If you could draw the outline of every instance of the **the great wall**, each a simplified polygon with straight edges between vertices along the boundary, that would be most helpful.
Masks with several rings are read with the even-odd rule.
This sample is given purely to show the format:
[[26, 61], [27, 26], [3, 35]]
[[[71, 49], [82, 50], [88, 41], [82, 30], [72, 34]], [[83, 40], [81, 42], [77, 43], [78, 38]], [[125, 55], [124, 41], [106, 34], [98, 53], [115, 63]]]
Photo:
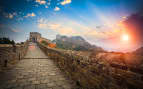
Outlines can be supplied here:
[[5, 64], [6, 60], [8, 63], [18, 60], [21, 60], [25, 55], [27, 51], [28, 47], [28, 41], [27, 41], [22, 44], [17, 45], [3, 44], [0, 45], [0, 67], [1, 65], [0, 69], [1, 68], [4, 66], [6, 66], [6, 62]]
[[139, 85], [142, 84], [143, 84], [142, 79], [143, 78], [142, 74], [140, 74], [133, 72], [129, 70], [125, 70], [120, 68], [114, 67], [113, 67], [107, 63], [102, 61], [95, 62], [94, 60], [91, 60], [84, 57], [78, 56], [72, 53], [68, 53], [65, 51], [63, 51], [52, 48], [45, 47], [41, 44], [39, 44], [39, 46], [50, 58], [50, 59], [54, 60], [56, 64], [60, 67], [60, 69], [64, 71], [68, 77], [69, 77], [73, 80], [74, 80], [76, 84], [79, 88], [80, 89], [105, 89], [103, 88], [112, 89], [142, 89], [143, 87]]
[[[72, 53], [69, 53], [65, 50], [60, 50], [55, 48], [51, 48], [46, 46], [39, 42], [38, 41], [39, 38], [34, 38], [37, 36], [32, 36], [31, 38], [30, 36], [30, 41], [27, 41], [22, 44], [16, 45], [15, 46], [11, 45], [1, 45], [0, 48], [0, 58], [1, 68], [0, 77], [4, 76], [0, 81], [0, 89], [143, 89], [143, 86], [141, 86], [143, 83], [143, 75], [132, 71], [120, 68], [114, 67], [103, 61], [102, 60], [96, 61], [98, 59], [92, 60], [88, 58], [76, 55]], [[5, 62], [6, 59], [8, 62], [7, 66], [8, 68], [12, 65], [17, 65], [11, 69], [6, 69]], [[6, 75], [9, 73], [13, 75], [8, 78], [7, 80]], [[13, 61], [17, 61], [18, 62], [14, 63], [13, 62]], [[33, 41], [37, 43], [29, 42]]]

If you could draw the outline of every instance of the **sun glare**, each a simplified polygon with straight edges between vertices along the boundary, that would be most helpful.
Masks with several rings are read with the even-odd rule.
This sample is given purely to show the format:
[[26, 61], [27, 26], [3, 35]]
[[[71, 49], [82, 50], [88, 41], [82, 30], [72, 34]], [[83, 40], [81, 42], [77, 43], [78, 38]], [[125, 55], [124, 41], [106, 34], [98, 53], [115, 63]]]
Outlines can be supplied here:
[[123, 42], [124, 41], [128, 41], [129, 39], [129, 35], [127, 34], [123, 34], [122, 37]]

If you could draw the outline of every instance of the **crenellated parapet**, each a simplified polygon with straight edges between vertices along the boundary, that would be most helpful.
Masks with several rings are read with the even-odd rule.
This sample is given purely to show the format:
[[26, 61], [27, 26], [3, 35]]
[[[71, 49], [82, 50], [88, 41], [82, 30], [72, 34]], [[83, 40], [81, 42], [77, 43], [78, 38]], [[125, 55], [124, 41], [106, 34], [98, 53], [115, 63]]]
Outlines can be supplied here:
[[[133, 72], [129, 70], [125, 70], [118, 68], [114, 67], [110, 65], [106, 62], [101, 60], [102, 61], [94, 61], [89, 59], [91, 58], [88, 58], [76, 55], [72, 53], [67, 53], [66, 51], [54, 48], [50, 48], [45, 46], [41, 44], [39, 44], [39, 47], [47, 54], [50, 59], [54, 61], [61, 70], [64, 71], [67, 76], [73, 80], [75, 84], [80, 88], [77, 89], [143, 89], [143, 86], [139, 86], [143, 84], [143, 75], [135, 72]], [[98, 60], [100, 60], [99, 58]]]
[[29, 41], [25, 42], [22, 44], [17, 45], [5, 44], [0, 44], [0, 64], [2, 67], [6, 65], [5, 63], [7, 62], [7, 64], [10, 62], [17, 60], [21, 60], [25, 55], [27, 51], [28, 47], [28, 42]]

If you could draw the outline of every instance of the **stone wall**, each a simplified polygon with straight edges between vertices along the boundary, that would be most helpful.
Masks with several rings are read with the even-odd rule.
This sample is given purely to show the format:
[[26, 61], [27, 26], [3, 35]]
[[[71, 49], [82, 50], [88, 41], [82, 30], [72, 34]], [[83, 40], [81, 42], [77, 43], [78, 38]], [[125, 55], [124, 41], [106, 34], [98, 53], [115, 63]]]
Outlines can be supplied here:
[[26, 43], [14, 46], [6, 44], [1, 44], [0, 47], [0, 65], [2, 68], [5, 64], [5, 60], [7, 60], [8, 63], [16, 60], [20, 60], [23, 56], [24, 58], [24, 56], [26, 53], [28, 46], [28, 42], [24, 42]]
[[67, 52], [56, 49], [46, 47], [40, 44], [39, 43], [40, 48], [52, 59], [50, 60], [54, 60], [58, 67], [59, 65], [60, 69], [64, 71], [69, 78], [71, 78], [78, 87], [78, 89], [143, 89], [143, 87], [139, 85], [143, 84], [142, 75], [134, 73], [130, 71], [127, 71], [119, 69], [114, 68], [109, 65], [108, 64], [101, 61], [97, 62], [98, 61], [91, 61], [88, 59], [75, 55], [67, 53]]

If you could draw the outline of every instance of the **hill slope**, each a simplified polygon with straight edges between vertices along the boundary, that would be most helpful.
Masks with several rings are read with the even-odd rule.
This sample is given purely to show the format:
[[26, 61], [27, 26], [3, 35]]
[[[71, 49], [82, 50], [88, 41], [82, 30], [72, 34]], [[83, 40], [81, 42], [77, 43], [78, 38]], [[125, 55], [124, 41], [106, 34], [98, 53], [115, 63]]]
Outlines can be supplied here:
[[103, 50], [103, 49], [94, 45], [92, 45], [89, 43], [84, 39], [80, 36], [73, 36], [69, 37], [60, 35], [57, 35], [55, 40], [52, 42], [55, 42], [57, 47], [59, 48], [71, 50], [81, 51], [96, 50]]
[[132, 52], [139, 55], [143, 55], [143, 47], [138, 48], [136, 51]]

